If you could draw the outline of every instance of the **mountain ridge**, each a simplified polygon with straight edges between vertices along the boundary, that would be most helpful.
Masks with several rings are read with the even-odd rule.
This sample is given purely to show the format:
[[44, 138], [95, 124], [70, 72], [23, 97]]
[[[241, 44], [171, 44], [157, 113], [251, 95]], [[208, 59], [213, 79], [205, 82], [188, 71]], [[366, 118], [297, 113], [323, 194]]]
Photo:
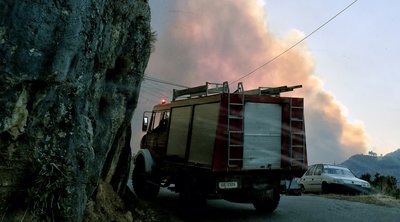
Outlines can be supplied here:
[[364, 174], [369, 173], [373, 178], [376, 173], [379, 173], [380, 175], [389, 176], [394, 176], [397, 180], [397, 186], [400, 187], [400, 148], [395, 151], [387, 154], [383, 156], [367, 155], [359, 154], [351, 156], [349, 159], [339, 165], [349, 168], [357, 177], [359, 177]]

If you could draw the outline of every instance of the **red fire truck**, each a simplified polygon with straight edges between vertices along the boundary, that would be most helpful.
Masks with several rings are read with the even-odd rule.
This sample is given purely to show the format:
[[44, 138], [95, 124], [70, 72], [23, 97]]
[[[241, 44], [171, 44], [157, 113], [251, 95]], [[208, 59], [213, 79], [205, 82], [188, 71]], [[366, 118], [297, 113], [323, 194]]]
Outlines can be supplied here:
[[230, 92], [228, 82], [221, 83], [207, 83], [201, 86], [180, 90], [174, 90], [172, 102], [154, 106], [153, 111], [144, 112], [142, 130], [146, 133], [142, 139], [140, 148], [135, 157], [135, 165], [132, 176], [132, 184], [138, 197], [146, 199], [156, 198], [161, 186], [179, 193], [181, 199], [185, 206], [199, 206], [211, 198], [220, 198], [235, 202], [252, 203], [257, 210], [265, 212], [271, 212], [275, 210], [280, 200], [280, 185], [282, 180], [287, 178], [300, 177], [307, 168], [307, 160], [303, 98], [281, 97], [281, 93], [293, 90], [302, 86], [261, 87], [257, 89], [245, 91], [241, 82], [234, 92]]

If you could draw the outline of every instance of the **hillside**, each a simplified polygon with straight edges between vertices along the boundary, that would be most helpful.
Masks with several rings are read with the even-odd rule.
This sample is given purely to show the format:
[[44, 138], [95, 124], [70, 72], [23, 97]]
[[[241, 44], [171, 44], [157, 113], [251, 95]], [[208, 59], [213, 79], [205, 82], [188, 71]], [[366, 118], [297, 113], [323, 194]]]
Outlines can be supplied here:
[[373, 176], [377, 173], [387, 176], [393, 176], [397, 178], [397, 184], [399, 188], [400, 186], [400, 149], [395, 151], [384, 156], [379, 157], [366, 155], [355, 155], [351, 157], [340, 165], [347, 167], [354, 173], [359, 177], [363, 174], [368, 173]]

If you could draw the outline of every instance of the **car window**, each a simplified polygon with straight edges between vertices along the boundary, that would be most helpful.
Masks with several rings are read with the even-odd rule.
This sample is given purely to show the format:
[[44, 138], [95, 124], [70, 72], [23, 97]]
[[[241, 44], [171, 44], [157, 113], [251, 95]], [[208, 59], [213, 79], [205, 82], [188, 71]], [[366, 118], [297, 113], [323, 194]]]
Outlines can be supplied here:
[[314, 175], [321, 175], [321, 174], [323, 170], [323, 165], [317, 165], [314, 172]]
[[312, 175], [316, 166], [311, 166], [307, 171], [305, 174], [305, 175], [310, 176]]
[[343, 176], [350, 177], [355, 177], [351, 172], [350, 170], [346, 170], [346, 169], [342, 171]]
[[332, 168], [325, 168], [324, 171], [324, 173], [329, 174], [337, 174], [336, 170]]

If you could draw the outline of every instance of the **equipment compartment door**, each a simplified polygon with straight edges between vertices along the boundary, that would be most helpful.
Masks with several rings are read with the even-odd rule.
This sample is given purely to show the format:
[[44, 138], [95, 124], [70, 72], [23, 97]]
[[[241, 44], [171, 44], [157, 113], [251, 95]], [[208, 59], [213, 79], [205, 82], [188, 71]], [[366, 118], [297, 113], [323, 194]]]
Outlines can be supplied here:
[[277, 169], [281, 168], [281, 136], [282, 114], [282, 108], [279, 104], [257, 103], [245, 103], [244, 127], [244, 140], [243, 163], [243, 169], [262, 169], [266, 168]]
[[214, 151], [214, 145], [217, 127], [218, 122], [220, 103], [212, 103], [210, 104], [203, 104], [194, 106], [193, 124], [192, 131], [190, 151], [189, 158], [189, 162], [202, 164], [211, 165]]
[[167, 156], [172, 157], [177, 157], [183, 160], [185, 158], [187, 143], [187, 139], [190, 125], [192, 106], [187, 106], [185, 107], [180, 107], [172, 108], [171, 117], [171, 121], [168, 140], [167, 151]]

